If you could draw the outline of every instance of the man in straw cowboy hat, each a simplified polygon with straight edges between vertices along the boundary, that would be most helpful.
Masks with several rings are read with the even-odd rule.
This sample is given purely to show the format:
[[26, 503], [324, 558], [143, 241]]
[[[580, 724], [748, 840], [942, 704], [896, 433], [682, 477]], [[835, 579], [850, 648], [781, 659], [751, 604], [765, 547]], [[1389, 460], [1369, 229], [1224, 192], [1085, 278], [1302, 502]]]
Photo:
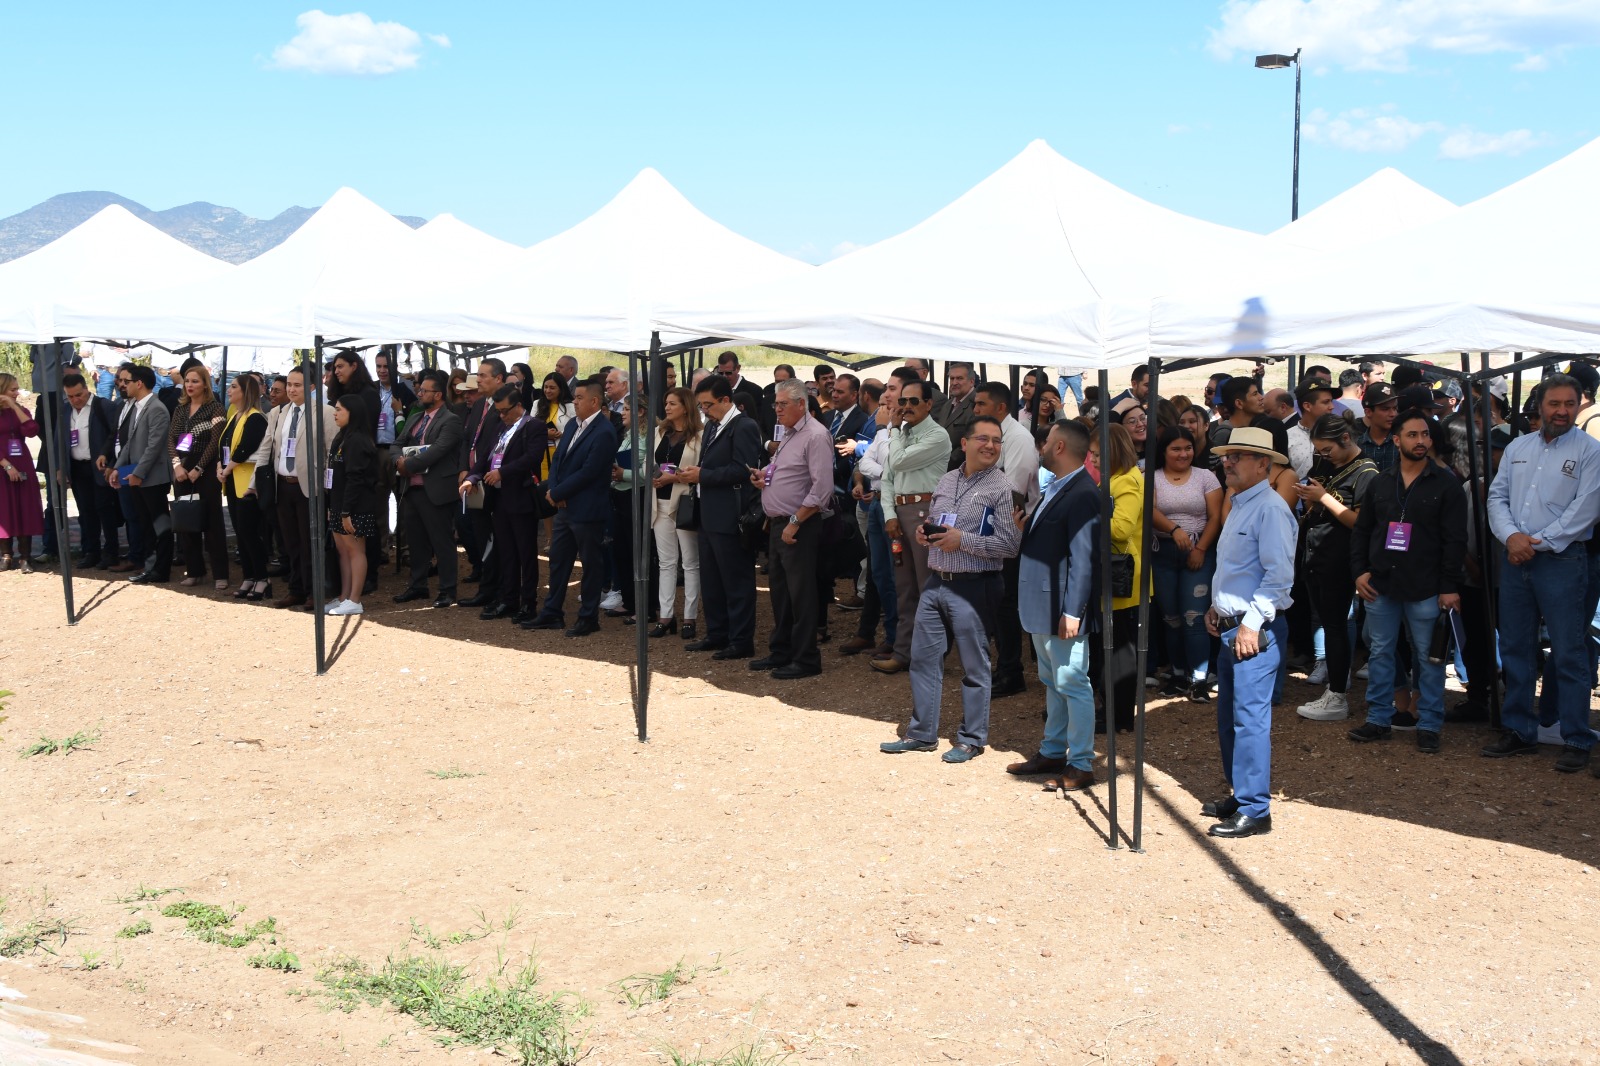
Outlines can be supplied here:
[[1297, 532], [1294, 514], [1267, 481], [1271, 462], [1287, 465], [1287, 457], [1273, 448], [1271, 432], [1255, 426], [1236, 426], [1226, 443], [1214, 448], [1221, 457], [1227, 488], [1233, 495], [1231, 511], [1218, 542], [1212, 605], [1206, 616], [1207, 631], [1223, 640], [1218, 663], [1217, 712], [1223, 771], [1233, 789], [1232, 797], [1206, 804], [1201, 813], [1221, 819], [1208, 830], [1212, 836], [1232, 838], [1270, 832], [1270, 726], [1273, 687], [1283, 651], [1269, 631], [1276, 616], [1290, 605]]

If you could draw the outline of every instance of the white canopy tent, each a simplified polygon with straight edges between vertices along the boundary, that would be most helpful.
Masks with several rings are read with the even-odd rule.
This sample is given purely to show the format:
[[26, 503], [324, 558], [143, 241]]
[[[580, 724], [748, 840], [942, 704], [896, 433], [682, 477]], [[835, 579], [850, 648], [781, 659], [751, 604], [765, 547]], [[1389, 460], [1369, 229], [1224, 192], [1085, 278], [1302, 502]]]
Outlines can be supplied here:
[[414, 231], [354, 191], [345, 187], [334, 194], [305, 224], [280, 245], [219, 276], [127, 297], [62, 299], [55, 311], [58, 334], [68, 337], [125, 337], [167, 343], [208, 343], [270, 348], [304, 348], [313, 345], [312, 307], [318, 298], [360, 288], [374, 271], [424, 270], [428, 258]]
[[1272, 241], [1316, 252], [1329, 253], [1354, 248], [1446, 218], [1460, 209], [1455, 204], [1411, 179], [1394, 168], [1384, 168], [1324, 203], [1312, 211], [1269, 235]]
[[426, 252], [448, 262], [465, 264], [479, 260], [489, 267], [507, 266], [525, 251], [522, 247], [495, 237], [463, 222], [452, 214], [445, 213], [437, 216], [414, 232]]
[[730, 231], [701, 213], [655, 170], [646, 168], [599, 211], [573, 227], [530, 248], [494, 276], [439, 285], [404, 285], [388, 291], [321, 301], [316, 314], [317, 331], [325, 335], [396, 341], [426, 338], [485, 344], [541, 344], [616, 351], [641, 351], [650, 347], [653, 315], [659, 307], [698, 298], [739, 284], [798, 277], [814, 269]]
[[1235, 329], [1247, 305], [1261, 324], [1259, 354], [1424, 355], [1445, 351], [1589, 353], [1600, 349], [1600, 276], [1591, 253], [1600, 243], [1600, 213], [1593, 209], [1594, 190], [1600, 187], [1600, 139], [1532, 175], [1430, 223], [1366, 245], [1320, 257], [1297, 268], [1292, 262], [1220, 273], [1217, 281], [1177, 291], [1153, 302], [1150, 347], [1153, 355], [1207, 357], [1237, 352]]
[[[62, 301], [96, 303], [111, 298], [209, 279], [222, 278], [238, 268], [196, 250], [139, 219], [119, 205], [112, 205], [42, 248], [0, 266], [0, 340], [43, 344], [65, 334], [54, 319], [55, 304]], [[124, 335], [100, 332], [95, 337]]]
[[1041, 139], [944, 209], [909, 230], [828, 263], [805, 276], [723, 293], [709, 301], [675, 303], [656, 319], [663, 329], [749, 341], [889, 356], [1089, 367], [1122, 365], [1145, 360], [1149, 298], [1221, 267], [1259, 261], [1274, 253], [1267, 238], [1184, 216], [1131, 195], [1060, 156]]

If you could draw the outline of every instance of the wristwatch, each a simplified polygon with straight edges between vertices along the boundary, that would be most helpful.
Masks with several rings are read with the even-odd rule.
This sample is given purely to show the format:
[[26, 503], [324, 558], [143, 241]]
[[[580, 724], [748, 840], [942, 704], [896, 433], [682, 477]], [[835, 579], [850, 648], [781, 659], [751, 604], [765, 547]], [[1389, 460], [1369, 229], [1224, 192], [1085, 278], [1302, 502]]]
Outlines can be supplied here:
[[788, 524], [793, 525], [797, 525], [801, 522], [796, 514], [790, 514], [788, 517]]

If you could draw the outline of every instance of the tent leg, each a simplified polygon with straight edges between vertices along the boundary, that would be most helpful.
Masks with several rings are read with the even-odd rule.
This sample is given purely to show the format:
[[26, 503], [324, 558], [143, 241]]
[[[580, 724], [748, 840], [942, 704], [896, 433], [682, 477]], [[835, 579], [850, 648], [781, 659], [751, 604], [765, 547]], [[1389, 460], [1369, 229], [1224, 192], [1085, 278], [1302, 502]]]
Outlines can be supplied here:
[[34, 345], [33, 353], [36, 363], [42, 360], [41, 375], [43, 390], [37, 404], [44, 452], [48, 458], [47, 495], [50, 501], [58, 546], [58, 562], [63, 584], [64, 603], [69, 627], [77, 624], [72, 583], [72, 562], [63, 477], [70, 477], [70, 457], [66, 444], [66, 435], [60, 432], [59, 419], [61, 405], [59, 388], [61, 373], [63, 341], [57, 337], [53, 345]]
[[[1146, 569], [1139, 586], [1138, 641], [1135, 676], [1138, 682], [1136, 690], [1132, 847], [1133, 852], [1142, 852], [1142, 827], [1146, 717], [1146, 690], [1142, 682], [1147, 673], [1148, 635], [1150, 628], [1150, 567], [1154, 544], [1153, 528], [1154, 478], [1158, 457], [1158, 433], [1147, 434], [1144, 477], [1143, 535], [1141, 549]], [[1148, 408], [1152, 413], [1158, 408], [1160, 401], [1159, 383], [1161, 367], [1159, 359], [1151, 358], [1149, 365], [1149, 385]]]
[[219, 402], [226, 408], [228, 404], [227, 398], [228, 390], [228, 364], [229, 346], [223, 345], [221, 353], [221, 370], [220, 383], [217, 387]]
[[310, 371], [314, 378], [313, 391], [308, 403], [306, 434], [309, 444], [309, 462], [300, 465], [311, 477], [310, 509], [311, 541], [311, 600], [313, 610], [316, 672], [319, 676], [327, 673], [325, 630], [326, 537], [323, 489], [326, 442], [322, 440], [324, 429], [320, 416], [326, 399], [323, 368], [323, 337], [317, 334], [314, 349], [314, 364]]
[[[1101, 625], [1102, 647], [1101, 685], [1106, 727], [1108, 782], [1107, 805], [1109, 821], [1108, 846], [1112, 851], [1120, 849], [1120, 828], [1118, 820], [1115, 691], [1111, 668], [1114, 647], [1111, 542], [1113, 503], [1109, 474], [1110, 434], [1109, 374], [1104, 368], [1098, 374], [1100, 393], [1099, 412], [1101, 523], [1104, 548], [1101, 555]], [[1016, 378], [1016, 367], [1012, 366], [1012, 376]]]
[[643, 380], [639, 373], [639, 352], [629, 352], [629, 370], [635, 396], [644, 396], [644, 427], [637, 425], [637, 414], [632, 415], [635, 437], [643, 441], [643, 450], [635, 445], [633, 458], [632, 508], [635, 597], [638, 683], [635, 710], [637, 738], [640, 743], [648, 743], [648, 717], [650, 678], [648, 639], [644, 619], [649, 612], [649, 574], [651, 525], [645, 509], [653, 500], [647, 492], [650, 484], [649, 474], [653, 467], [653, 448], [656, 426], [655, 382], [659, 374], [664, 384], [665, 361], [661, 354], [659, 332], [653, 332]]

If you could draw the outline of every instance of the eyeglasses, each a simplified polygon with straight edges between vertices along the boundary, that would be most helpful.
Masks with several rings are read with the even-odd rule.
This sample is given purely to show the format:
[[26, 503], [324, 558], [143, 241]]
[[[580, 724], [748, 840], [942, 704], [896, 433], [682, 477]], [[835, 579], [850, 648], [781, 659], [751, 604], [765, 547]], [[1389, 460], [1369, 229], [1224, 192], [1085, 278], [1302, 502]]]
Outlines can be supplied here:
[[1002, 442], [1001, 438], [986, 435], [982, 436], [975, 436], [968, 438], [981, 445], [1000, 445]]
[[723, 376], [729, 378], [734, 378], [739, 376], [739, 371], [736, 369], [722, 369], [717, 372]]
[[715, 401], [697, 401], [697, 407], [704, 412], [709, 412], [715, 405]]
[[898, 399], [898, 406], [917, 406], [924, 402], [921, 397], [902, 397]]

